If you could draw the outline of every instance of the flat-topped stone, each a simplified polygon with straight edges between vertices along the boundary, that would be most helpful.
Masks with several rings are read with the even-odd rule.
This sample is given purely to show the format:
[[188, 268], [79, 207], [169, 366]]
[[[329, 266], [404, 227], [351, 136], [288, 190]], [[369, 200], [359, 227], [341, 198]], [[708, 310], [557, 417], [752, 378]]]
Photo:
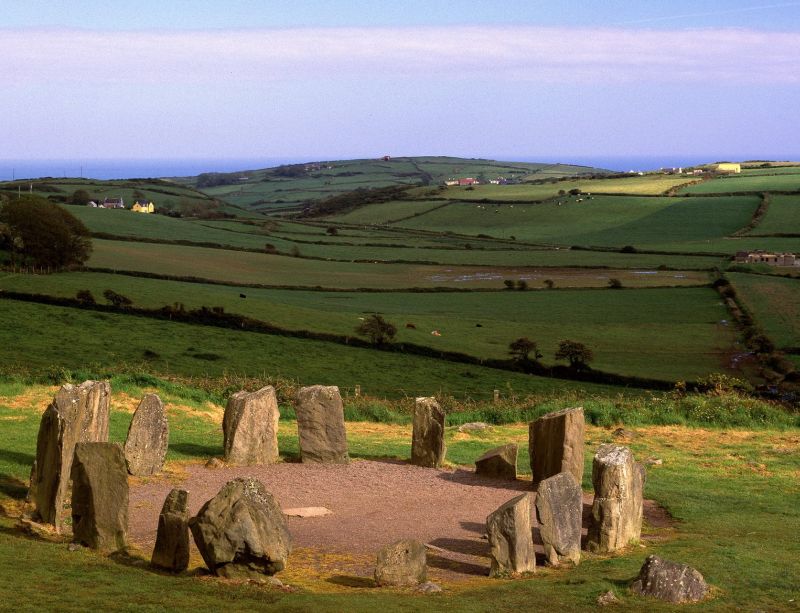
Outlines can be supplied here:
[[583, 407], [565, 409], [547, 414], [530, 423], [529, 428], [529, 450], [532, 479], [534, 486], [544, 479], [565, 471], [571, 472], [578, 483], [582, 482], [584, 466], [584, 449], [585, 427]]

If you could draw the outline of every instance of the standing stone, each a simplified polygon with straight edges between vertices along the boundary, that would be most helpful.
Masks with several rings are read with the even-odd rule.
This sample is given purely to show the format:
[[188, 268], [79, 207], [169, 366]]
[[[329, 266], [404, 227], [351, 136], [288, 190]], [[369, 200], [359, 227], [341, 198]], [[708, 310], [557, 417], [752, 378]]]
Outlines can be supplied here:
[[491, 547], [491, 560], [490, 577], [499, 577], [517, 573], [535, 572], [535, 555], [531, 525], [531, 503], [530, 494], [524, 494], [510, 500], [487, 517], [487, 530], [488, 540]]
[[154, 394], [148, 394], [143, 397], [132, 418], [124, 447], [124, 452], [128, 470], [131, 475], [142, 476], [150, 475], [160, 472], [163, 466], [168, 447], [169, 431], [167, 418], [164, 406], [158, 395]]
[[646, 559], [637, 578], [630, 588], [634, 593], [644, 596], [649, 596], [672, 603], [696, 602], [705, 598], [709, 588], [701, 573], [687, 565], [664, 560], [654, 555], [650, 555]]
[[63, 522], [69, 514], [67, 509], [69, 501], [69, 482], [75, 446], [79, 442], [103, 442], [108, 440], [110, 388], [108, 382], [85, 381], [77, 387], [71, 384], [62, 386], [42, 416], [38, 433], [36, 457], [31, 473], [31, 482], [28, 500], [35, 505], [35, 514], [42, 522], [53, 524], [59, 532]]
[[171, 490], [166, 498], [159, 517], [156, 541], [151, 560], [151, 565], [173, 572], [181, 572], [188, 567], [189, 557], [188, 498], [187, 490], [176, 489]]
[[301, 388], [297, 394], [296, 410], [301, 459], [302, 462], [345, 463], [349, 461], [343, 406], [338, 387], [317, 385]]
[[612, 552], [624, 548], [631, 542], [640, 538], [643, 512], [643, 491], [644, 475], [643, 468], [635, 462], [632, 454], [628, 448], [611, 444], [603, 444], [598, 450], [593, 459], [592, 479], [595, 493], [588, 533], [587, 548], [591, 551], [602, 553]]
[[374, 576], [377, 586], [409, 586], [416, 585], [426, 582], [427, 578], [426, 551], [423, 544], [415, 540], [408, 539], [397, 541], [382, 548], [377, 555], [376, 567]]
[[562, 410], [547, 414], [529, 424], [529, 452], [534, 486], [544, 479], [565, 471], [571, 472], [579, 484], [582, 482], [584, 466], [584, 446], [585, 428], [583, 407]]
[[557, 566], [563, 558], [577, 564], [580, 560], [582, 517], [582, 493], [581, 486], [570, 472], [563, 472], [541, 481], [538, 487], [535, 503], [540, 532], [548, 565]]
[[411, 456], [411, 463], [418, 466], [439, 468], [442, 464], [446, 453], [446, 446], [444, 440], [445, 414], [435, 399], [431, 397], [420, 397], [416, 399], [413, 420], [412, 445]]
[[196, 516], [188, 522], [198, 549], [209, 569], [216, 575], [233, 579], [250, 579], [263, 580], [265, 575], [272, 575], [284, 569], [291, 549], [291, 538], [286, 521], [277, 502], [260, 481], [250, 478], [238, 478], [227, 483], [214, 498], [205, 503]]
[[71, 474], [73, 483], [72, 506], [73, 541], [95, 549], [106, 551], [117, 551], [125, 548], [128, 525], [128, 486], [126, 465], [122, 446], [118, 443], [90, 442], [80, 442], [75, 445]]
[[511, 480], [516, 480], [517, 474], [517, 462], [518, 446], [515, 444], [508, 444], [488, 451], [475, 461], [476, 474], [484, 477]]
[[233, 464], [252, 465], [275, 463], [279, 457], [277, 436], [279, 415], [278, 405], [274, 387], [266, 386], [255, 392], [238, 391], [229, 398], [223, 418], [223, 444], [225, 461]]

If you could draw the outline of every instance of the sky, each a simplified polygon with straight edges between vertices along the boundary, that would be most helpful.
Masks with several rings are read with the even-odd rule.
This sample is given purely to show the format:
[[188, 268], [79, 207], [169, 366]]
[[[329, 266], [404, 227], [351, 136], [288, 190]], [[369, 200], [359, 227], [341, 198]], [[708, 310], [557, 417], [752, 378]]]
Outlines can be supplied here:
[[557, 161], [602, 157], [682, 156], [697, 159], [800, 159], [800, 2], [757, 0], [644, 2], [638, 1], [438, 0], [357, 1], [141, 0], [136, 2], [0, 0], [0, 159], [226, 159], [267, 158], [334, 159], [388, 155], [448, 155]]

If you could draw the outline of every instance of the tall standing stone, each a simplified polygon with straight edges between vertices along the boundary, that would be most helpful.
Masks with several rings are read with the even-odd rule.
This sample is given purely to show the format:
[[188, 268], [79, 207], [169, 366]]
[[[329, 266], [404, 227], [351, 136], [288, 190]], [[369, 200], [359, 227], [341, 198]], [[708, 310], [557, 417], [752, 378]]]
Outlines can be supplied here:
[[377, 555], [376, 566], [374, 576], [377, 586], [410, 586], [424, 583], [427, 578], [427, 560], [425, 546], [417, 540], [406, 539], [394, 542], [382, 548]]
[[484, 477], [491, 478], [509, 480], [516, 480], [517, 476], [517, 464], [518, 446], [515, 444], [508, 444], [490, 450], [485, 453], [475, 461], [476, 469], [476, 474]]
[[129, 427], [124, 449], [125, 458], [129, 473], [138, 476], [145, 476], [157, 473], [162, 469], [168, 448], [169, 432], [167, 416], [164, 406], [158, 395], [154, 394], [148, 394], [143, 397], [132, 418]]
[[279, 416], [278, 405], [274, 387], [266, 386], [251, 394], [245, 391], [236, 392], [228, 400], [223, 419], [223, 444], [225, 461], [236, 464], [249, 465], [267, 464], [276, 462], [279, 458], [278, 441], [277, 437]]
[[584, 467], [584, 448], [585, 428], [583, 407], [565, 409], [545, 415], [529, 424], [529, 453], [534, 485], [547, 478], [564, 471], [571, 472], [577, 481], [581, 484]]
[[487, 517], [487, 530], [488, 540], [491, 547], [490, 556], [491, 560], [490, 577], [499, 577], [511, 574], [535, 572], [535, 555], [531, 525], [531, 503], [530, 494], [524, 494], [510, 500]]
[[557, 566], [563, 558], [577, 564], [580, 560], [582, 517], [583, 500], [581, 486], [570, 472], [563, 472], [539, 482], [535, 503], [540, 532], [548, 565]]
[[416, 398], [413, 420], [411, 463], [418, 466], [439, 468], [444, 461], [446, 450], [444, 439], [445, 415], [435, 398], [429, 397]]
[[343, 406], [338, 387], [317, 385], [300, 388], [296, 398], [296, 410], [301, 460], [303, 462], [336, 463], [345, 463], [349, 461]]
[[73, 483], [72, 506], [73, 540], [91, 548], [106, 551], [117, 551], [125, 548], [128, 525], [128, 501], [129, 497], [126, 465], [122, 447], [119, 443], [81, 442], [75, 445], [71, 474]]
[[159, 517], [155, 547], [151, 559], [151, 565], [160, 568], [174, 572], [181, 572], [187, 568], [189, 560], [188, 495], [188, 491], [175, 488], [170, 492], [165, 500]]
[[641, 467], [635, 463], [633, 455], [628, 448], [611, 444], [605, 444], [600, 446], [594, 457], [592, 475], [594, 490], [594, 499], [588, 532], [587, 547], [590, 551], [601, 553], [611, 552], [624, 548], [632, 541], [640, 538], [642, 521], [644, 473]]
[[31, 483], [28, 498], [35, 506], [35, 514], [42, 522], [53, 524], [59, 532], [63, 522], [68, 516], [69, 484], [75, 446], [79, 442], [103, 442], [108, 440], [110, 389], [108, 382], [86, 381], [77, 386], [70, 384], [62, 386], [42, 416], [38, 433], [36, 457], [31, 474]]
[[251, 478], [239, 478], [227, 483], [214, 498], [205, 503], [196, 516], [188, 522], [196, 544], [208, 568], [216, 575], [234, 579], [261, 579], [265, 575], [272, 575], [284, 569], [291, 549], [291, 538], [285, 518], [278, 503], [261, 482]]

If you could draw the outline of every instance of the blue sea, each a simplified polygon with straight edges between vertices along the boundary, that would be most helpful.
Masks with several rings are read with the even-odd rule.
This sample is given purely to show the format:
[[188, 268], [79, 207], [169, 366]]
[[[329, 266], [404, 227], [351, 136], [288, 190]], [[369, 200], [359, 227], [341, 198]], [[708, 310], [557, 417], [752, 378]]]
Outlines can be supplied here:
[[[230, 172], [274, 167], [283, 164], [330, 160], [337, 158], [311, 156], [304, 158], [278, 158], [168, 159], [133, 160], [115, 159], [0, 160], [0, 181], [49, 177], [55, 178], [76, 177], [99, 179], [125, 179], [194, 176], [206, 172]], [[735, 155], [699, 156], [685, 155], [641, 156], [473, 156], [506, 161], [558, 163], [582, 165], [623, 172], [657, 170], [661, 168], [685, 167], [719, 161], [751, 159], [766, 159], [799, 160], [800, 155], [743, 156]]]

